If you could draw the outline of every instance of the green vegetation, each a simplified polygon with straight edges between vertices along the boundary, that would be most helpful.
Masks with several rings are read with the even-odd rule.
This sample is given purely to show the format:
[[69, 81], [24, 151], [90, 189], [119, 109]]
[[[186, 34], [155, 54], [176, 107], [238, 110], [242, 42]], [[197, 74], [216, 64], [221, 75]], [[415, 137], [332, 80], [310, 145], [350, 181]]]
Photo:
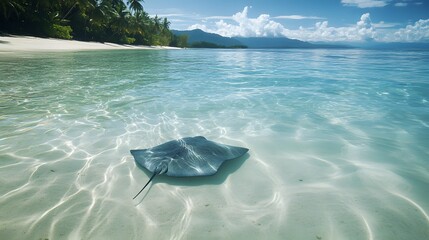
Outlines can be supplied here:
[[170, 22], [166, 18], [150, 17], [144, 10], [142, 4], [143, 0], [129, 0], [125, 1], [119, 0], [0, 0], [0, 32], [15, 34], [26, 34], [36, 36], [89, 41], [110, 42], [126, 44], [177, 46], [183, 45], [183, 38], [174, 36], [169, 29]]
[[187, 44], [181, 47], [200, 48], [248, 48], [243, 44], [234, 38], [224, 37], [220, 35], [212, 33], [208, 33], [203, 31], [199, 29], [194, 29], [192, 30], [172, 30], [173, 34], [183, 38], [186, 37], [186, 41], [181, 41]]
[[171, 46], [175, 46], [179, 47], [184, 48], [188, 47], [188, 36], [186, 35], [177, 35], [173, 34], [172, 43], [171, 41]]

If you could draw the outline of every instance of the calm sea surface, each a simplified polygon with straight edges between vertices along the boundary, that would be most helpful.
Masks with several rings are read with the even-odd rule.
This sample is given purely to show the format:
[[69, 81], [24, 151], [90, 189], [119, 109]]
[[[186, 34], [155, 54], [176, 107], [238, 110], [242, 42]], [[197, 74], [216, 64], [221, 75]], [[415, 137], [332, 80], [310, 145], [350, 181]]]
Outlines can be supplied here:
[[[429, 239], [429, 51], [305, 50], [118, 50], [56, 53], [0, 53], [0, 239], [315, 239], [391, 240], [400, 239]], [[159, 177], [135, 200], [131, 200], [151, 175], [137, 167], [128, 150], [146, 148], [174, 139], [199, 135], [226, 144], [250, 148], [248, 155], [225, 164], [214, 177], [180, 178]]]

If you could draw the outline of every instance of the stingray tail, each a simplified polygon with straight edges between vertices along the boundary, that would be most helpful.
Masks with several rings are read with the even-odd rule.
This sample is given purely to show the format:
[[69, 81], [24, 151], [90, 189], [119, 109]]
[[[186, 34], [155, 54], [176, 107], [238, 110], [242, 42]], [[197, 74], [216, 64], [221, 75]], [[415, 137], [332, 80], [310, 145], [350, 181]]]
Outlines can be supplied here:
[[136, 196], [133, 197], [134, 200], [146, 187], [153, 179], [157, 174], [157, 172], [154, 172], [150, 179], [149, 180], [144, 186], [136, 195]]

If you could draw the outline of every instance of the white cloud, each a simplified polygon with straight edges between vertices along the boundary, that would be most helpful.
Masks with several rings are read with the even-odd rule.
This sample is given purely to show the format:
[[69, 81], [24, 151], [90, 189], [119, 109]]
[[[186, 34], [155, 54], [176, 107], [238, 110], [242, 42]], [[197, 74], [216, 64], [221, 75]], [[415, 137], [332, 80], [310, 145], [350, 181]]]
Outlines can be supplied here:
[[284, 33], [287, 37], [294, 38], [306, 41], [361, 41], [372, 40], [375, 38], [376, 34], [375, 30], [370, 19], [369, 13], [364, 13], [361, 17], [359, 21], [354, 25], [346, 27], [330, 27], [327, 21], [317, 22], [313, 28], [301, 28], [298, 30], [288, 30]]
[[394, 41], [409, 42], [425, 41], [429, 41], [429, 19], [423, 20], [422, 19], [414, 23], [414, 25], [408, 25], [404, 28], [402, 28], [398, 30], [394, 33], [394, 38], [392, 38]]
[[210, 16], [205, 18], [206, 19], [219, 19], [217, 20], [226, 19], [232, 19], [232, 17], [230, 16]]
[[231, 17], [234, 23], [228, 23], [223, 20], [217, 21], [214, 27], [210, 28], [205, 24], [195, 24], [189, 27], [189, 29], [194, 29], [198, 28], [204, 31], [220, 34], [220, 35], [230, 37], [238, 36], [247, 37], [270, 37], [283, 36], [308, 41], [359, 41], [374, 38], [375, 33], [370, 19], [369, 14], [364, 14], [355, 26], [338, 28], [328, 26], [328, 21], [318, 22], [311, 28], [301, 28], [297, 30], [291, 30], [287, 29], [281, 24], [272, 20], [268, 14], [262, 14], [255, 18], [249, 18], [248, 15], [249, 7], [245, 7], [242, 12], [238, 12]]
[[394, 6], [399, 7], [404, 7], [408, 5], [408, 3], [402, 2], [397, 2], [399, 3], [395, 3]]
[[213, 30], [208, 28], [205, 24], [194, 24], [190, 26], [189, 25], [188, 30], [199, 29], [206, 32], [212, 33], [216, 33], [218, 34], [226, 37], [227, 35], [220, 34], [219, 32], [213, 31]]
[[284, 27], [279, 23], [270, 20], [270, 16], [267, 14], [262, 14], [256, 18], [248, 18], [248, 11], [249, 7], [246, 6], [242, 12], [239, 12], [233, 15], [232, 18], [235, 22], [239, 24], [238, 28], [235, 28], [231, 35], [245, 36], [247, 37], [274, 36], [279, 36], [284, 29]]
[[347, 6], [354, 6], [360, 8], [368, 8], [379, 7], [383, 7], [387, 5], [391, 1], [389, 0], [341, 0], [341, 4], [342, 3]]
[[157, 16], [163, 18], [178, 17], [183, 17], [187, 15], [183, 14], [179, 14], [175, 13], [177, 14], [154, 14], [156, 15], [152, 14], [151, 13], [150, 17], [153, 17]]
[[391, 28], [396, 27], [402, 25], [398, 23], [387, 23], [383, 21], [381, 21], [377, 23], [373, 23], [371, 24], [375, 27], [374, 28], [378, 29], [387, 28]]
[[424, 3], [422, 2], [417, 2], [414, 0], [403, 0], [396, 2], [394, 5], [394, 6], [399, 7], [405, 7], [411, 5], [417, 5], [415, 6], [421, 5]]
[[284, 19], [297, 20], [310, 19], [314, 19], [318, 20], [325, 19], [325, 18], [314, 16], [310, 16], [294, 15], [287, 15], [283, 16], [277, 16], [272, 18], [277, 19]]
[[420, 2], [415, 0], [398, 0], [395, 4], [394, 2], [394, 6], [399, 7], [406, 7], [412, 5], [416, 5], [416, 6], [424, 4], [422, 3], [424, 2]]
[[239, 12], [233, 15], [230, 19], [234, 21], [236, 24], [231, 24], [224, 21], [223, 19], [215, 23], [216, 29], [208, 29], [208, 27], [197, 24], [190, 26], [189, 29], [199, 28], [206, 31], [217, 33], [221, 35], [230, 37], [234, 36], [253, 37], [283, 36], [282, 32], [286, 29], [281, 24], [270, 19], [270, 16], [267, 14], [262, 14], [256, 18], [248, 18], [248, 12], [249, 8], [247, 5], [242, 12]]
[[429, 19], [425, 20], [420, 20], [413, 24], [401, 29], [394, 28], [399, 25], [396, 23], [385, 23], [382, 21], [378, 23], [372, 23], [369, 13], [363, 14], [355, 24], [344, 27], [337, 27], [329, 26], [328, 21], [322, 21], [318, 22], [312, 27], [293, 29], [288, 29], [281, 24], [275, 21], [267, 14], [262, 14], [255, 18], [248, 17], [249, 7], [245, 7], [242, 12], [239, 12], [230, 17], [227, 17], [212, 24], [208, 22], [201, 24], [194, 24], [187, 29], [200, 29], [207, 32], [216, 33], [223, 36], [232, 37], [238, 36], [245, 37], [285, 37], [307, 41], [330, 41], [334, 42], [355, 41], [371, 41], [392, 42], [405, 41], [409, 42], [422, 41], [429, 41]]

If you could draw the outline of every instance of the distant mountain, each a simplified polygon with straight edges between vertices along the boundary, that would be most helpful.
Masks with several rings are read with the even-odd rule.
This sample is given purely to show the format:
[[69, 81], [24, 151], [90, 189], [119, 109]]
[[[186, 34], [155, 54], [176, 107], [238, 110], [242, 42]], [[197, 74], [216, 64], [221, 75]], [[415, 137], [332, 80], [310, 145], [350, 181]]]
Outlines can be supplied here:
[[217, 34], [205, 32], [199, 29], [184, 31], [172, 30], [173, 34], [178, 35], [188, 35], [188, 45], [192, 47], [204, 47], [211, 48], [228, 47], [226, 48], [234, 47], [261, 48], [312, 48], [310, 49], [320, 48], [329, 49], [338, 48], [342, 49], [347, 48], [380, 49], [399, 49], [414, 50], [429, 49], [429, 42], [415, 43], [394, 43], [372, 42], [356, 42], [352, 43], [346, 42], [326, 43], [322, 42], [311, 42], [313, 43], [282, 37], [224, 37]]
[[243, 45], [241, 42], [233, 38], [225, 37], [222, 36], [217, 34], [205, 32], [199, 29], [194, 29], [196, 30], [188, 30], [182, 31], [176, 30], [172, 30], [173, 34], [178, 36], [183, 35], [187, 35], [188, 37], [188, 43], [191, 47], [194, 44], [207, 43], [211, 43], [219, 46], [228, 47], [232, 47], [236, 46]]
[[234, 38], [241, 42], [249, 48], [294, 48], [315, 49], [319, 48], [326, 49], [335, 49], [354, 48], [346, 44], [326, 43], [311, 43], [294, 39], [292, 39], [285, 37], [251, 37], [249, 38], [238, 37]]
[[239, 41], [243, 44], [250, 48], [312, 48], [316, 47], [316, 46], [310, 43], [284, 37], [248, 37], [250, 38], [242, 37], [236, 37], [235, 39]]
[[173, 34], [178, 36], [183, 35], [188, 35], [188, 45], [198, 47], [203, 46], [207, 46], [228, 47], [245, 46], [249, 48], [350, 48], [344, 45], [326, 44], [314, 44], [298, 40], [286, 38], [287, 37], [234, 37], [236, 38], [224, 37], [217, 34], [205, 32], [199, 29], [182, 31], [176, 30], [172, 30]]

